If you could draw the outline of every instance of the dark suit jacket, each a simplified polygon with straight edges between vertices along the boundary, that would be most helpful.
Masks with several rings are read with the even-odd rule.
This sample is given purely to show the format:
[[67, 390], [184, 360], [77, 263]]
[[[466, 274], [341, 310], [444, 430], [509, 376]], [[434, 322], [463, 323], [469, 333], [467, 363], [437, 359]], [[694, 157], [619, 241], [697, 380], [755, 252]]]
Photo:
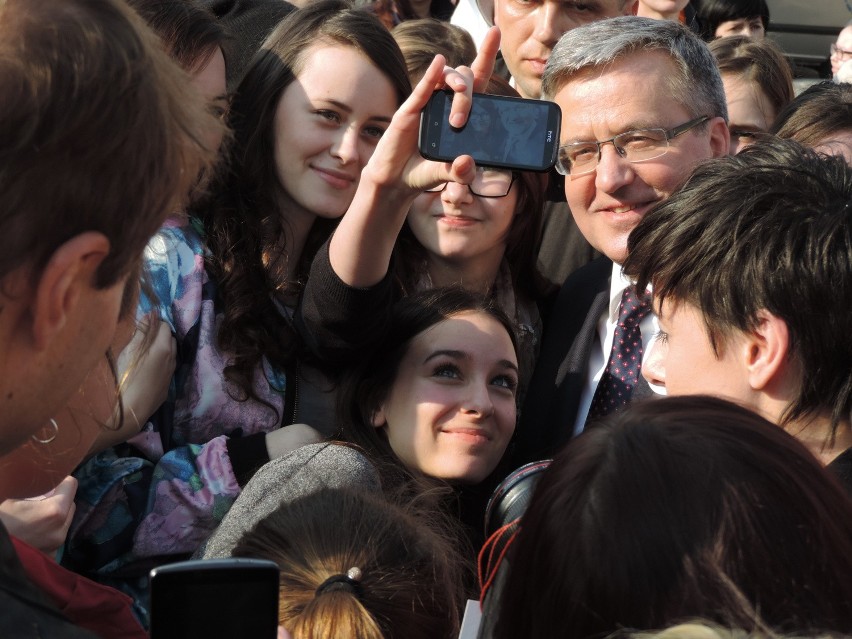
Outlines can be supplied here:
[[587, 376], [588, 365], [599, 319], [608, 310], [610, 281], [612, 262], [602, 256], [573, 273], [565, 282], [557, 297], [546, 325], [541, 350], [524, 403], [516, 437], [513, 458], [516, 467], [524, 463], [548, 457], [571, 438], [580, 400]]

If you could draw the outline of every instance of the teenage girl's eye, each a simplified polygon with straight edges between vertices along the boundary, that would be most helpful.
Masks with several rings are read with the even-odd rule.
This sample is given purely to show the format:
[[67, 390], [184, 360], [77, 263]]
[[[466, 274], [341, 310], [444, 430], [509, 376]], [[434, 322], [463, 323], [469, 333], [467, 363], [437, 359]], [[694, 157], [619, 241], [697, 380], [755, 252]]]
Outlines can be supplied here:
[[659, 330], [654, 337], [655, 341], [663, 344], [667, 343], [668, 339], [668, 335], [665, 331]]
[[364, 135], [369, 138], [372, 138], [377, 140], [383, 136], [385, 129], [377, 126], [368, 126], [363, 129]]
[[330, 110], [325, 110], [321, 109], [315, 111], [316, 114], [326, 121], [335, 123], [339, 122], [340, 118], [338, 113], [334, 111]]
[[494, 385], [510, 391], [514, 393], [517, 388], [518, 383], [516, 377], [506, 374], [501, 374], [493, 378], [491, 382]]
[[458, 367], [452, 364], [443, 364], [436, 367], [433, 371], [432, 376], [435, 377], [450, 379], [456, 379], [461, 377], [461, 373]]

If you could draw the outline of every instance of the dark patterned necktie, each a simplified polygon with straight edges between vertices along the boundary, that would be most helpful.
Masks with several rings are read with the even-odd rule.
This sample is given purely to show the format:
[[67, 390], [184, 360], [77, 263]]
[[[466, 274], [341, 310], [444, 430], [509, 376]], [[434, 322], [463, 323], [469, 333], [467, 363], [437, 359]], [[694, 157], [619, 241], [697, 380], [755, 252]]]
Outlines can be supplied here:
[[634, 285], [626, 288], [622, 296], [617, 324], [615, 328], [612, 347], [606, 367], [596, 389], [589, 411], [588, 420], [601, 417], [614, 411], [629, 403], [634, 388], [639, 380], [643, 351], [640, 322], [651, 311], [650, 300], [647, 294], [637, 295]]

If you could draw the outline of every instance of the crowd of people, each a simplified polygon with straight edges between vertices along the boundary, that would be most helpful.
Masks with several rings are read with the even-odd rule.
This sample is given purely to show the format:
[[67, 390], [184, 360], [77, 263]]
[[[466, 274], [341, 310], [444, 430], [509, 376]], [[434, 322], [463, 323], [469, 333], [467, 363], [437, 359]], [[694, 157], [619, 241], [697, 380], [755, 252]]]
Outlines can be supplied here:
[[[852, 89], [840, 72], [852, 26], [843, 29], [831, 51], [833, 77], [794, 95], [794, 67], [767, 37], [771, 17], [765, 0], [468, 0], [450, 1], [244, 0], [7, 0], [0, 4], [0, 195], [0, 339], [0, 629], [9, 637], [145, 637], [150, 623], [149, 571], [171, 562], [243, 557], [271, 560], [280, 567], [279, 638], [458, 637], [466, 599], [481, 601], [477, 637], [701, 637], [852, 636], [852, 319], [843, 300], [852, 298]], [[546, 173], [476, 165], [468, 150], [449, 163], [426, 160], [418, 150], [420, 114], [438, 88], [453, 94], [449, 125], [477, 130], [478, 144], [505, 147], [505, 129], [473, 94], [553, 101], [563, 116], [556, 165]], [[523, 499], [494, 525], [493, 492], [505, 477], [523, 476]]]

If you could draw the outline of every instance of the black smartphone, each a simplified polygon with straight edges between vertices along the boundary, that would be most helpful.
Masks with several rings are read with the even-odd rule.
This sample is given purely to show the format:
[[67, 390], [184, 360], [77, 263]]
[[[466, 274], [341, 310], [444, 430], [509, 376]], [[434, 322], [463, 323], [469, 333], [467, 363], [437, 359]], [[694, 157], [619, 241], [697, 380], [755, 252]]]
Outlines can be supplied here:
[[460, 155], [471, 155], [478, 165], [532, 171], [546, 171], [553, 167], [556, 161], [560, 135], [561, 113], [559, 106], [552, 102], [474, 93], [468, 122], [461, 128], [451, 127], [448, 121], [453, 95], [452, 91], [436, 91], [420, 115], [419, 150], [422, 156], [430, 160], [451, 161]]
[[151, 616], [150, 639], [231, 639], [235, 637], [250, 637], [254, 639], [273, 639], [277, 638], [279, 589], [279, 568], [273, 561], [244, 558], [187, 561], [164, 565], [150, 571]]

